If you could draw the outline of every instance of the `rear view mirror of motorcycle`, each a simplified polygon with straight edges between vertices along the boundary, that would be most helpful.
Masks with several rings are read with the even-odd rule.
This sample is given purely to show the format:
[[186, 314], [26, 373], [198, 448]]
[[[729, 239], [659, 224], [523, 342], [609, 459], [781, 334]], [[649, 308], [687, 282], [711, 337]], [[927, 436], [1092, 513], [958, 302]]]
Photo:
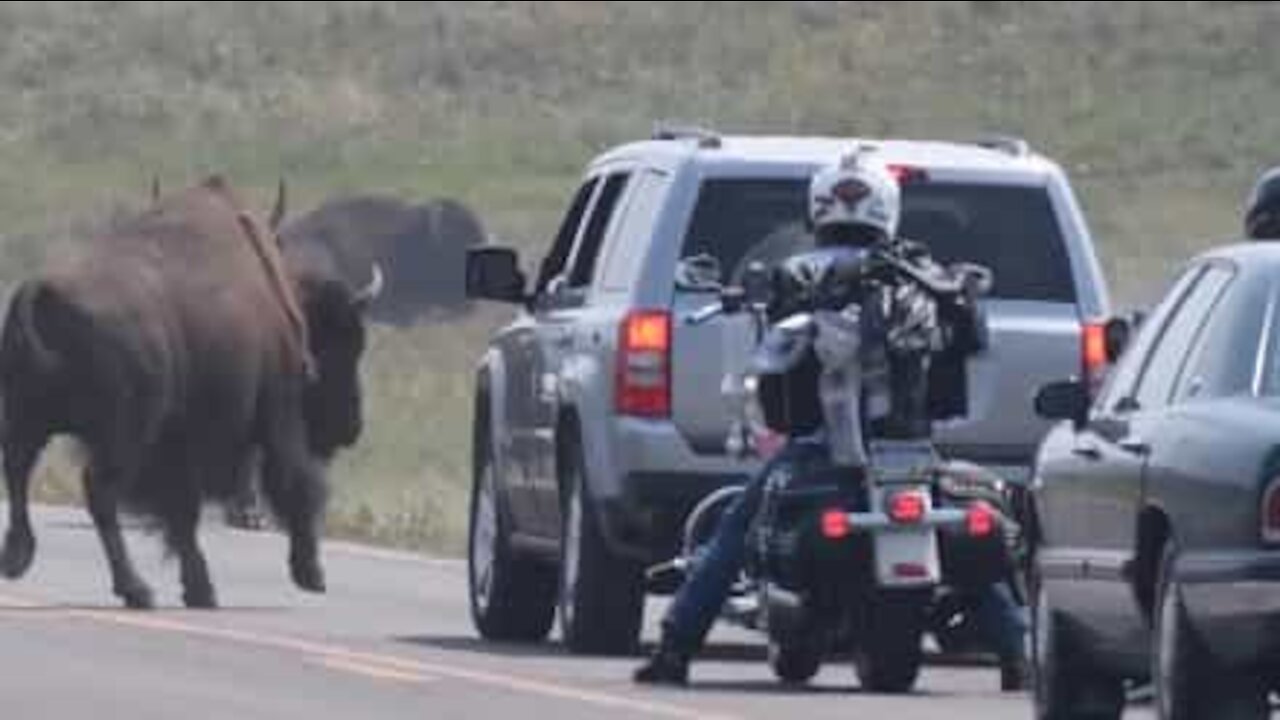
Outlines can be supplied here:
[[747, 299], [747, 295], [744, 287], [730, 286], [722, 289], [720, 295], [721, 309], [726, 314], [735, 314], [742, 311]]
[[753, 261], [745, 270], [742, 277], [742, 291], [744, 296], [743, 301], [752, 306], [763, 306], [767, 304], [770, 298], [771, 291], [769, 271], [764, 264], [758, 261]]

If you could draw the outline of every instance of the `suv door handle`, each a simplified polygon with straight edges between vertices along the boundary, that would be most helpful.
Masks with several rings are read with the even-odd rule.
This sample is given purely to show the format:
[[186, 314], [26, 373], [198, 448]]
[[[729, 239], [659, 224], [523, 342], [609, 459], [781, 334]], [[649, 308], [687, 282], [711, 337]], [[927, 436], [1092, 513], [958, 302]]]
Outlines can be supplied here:
[[1150, 445], [1141, 438], [1132, 436], [1119, 440], [1117, 444], [1119, 448], [1131, 454], [1143, 457], [1147, 456], [1151, 450]]

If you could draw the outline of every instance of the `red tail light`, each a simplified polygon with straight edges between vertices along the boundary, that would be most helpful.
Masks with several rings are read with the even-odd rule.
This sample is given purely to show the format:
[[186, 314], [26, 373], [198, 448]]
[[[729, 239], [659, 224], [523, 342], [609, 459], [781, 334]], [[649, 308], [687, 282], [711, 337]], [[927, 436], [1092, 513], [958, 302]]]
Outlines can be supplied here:
[[1273, 479], [1263, 495], [1261, 510], [1261, 536], [1264, 543], [1271, 544], [1280, 544], [1280, 477]]
[[889, 500], [889, 515], [893, 521], [902, 524], [912, 524], [919, 523], [924, 517], [926, 506], [924, 494], [916, 491], [905, 491], [894, 494]]
[[616, 400], [617, 410], [620, 414], [648, 418], [666, 417], [670, 415], [671, 355], [671, 317], [667, 311], [635, 311], [628, 315], [621, 326], [617, 359]]
[[928, 174], [925, 169], [918, 167], [902, 165], [889, 165], [887, 169], [889, 173], [897, 181], [899, 185], [905, 185], [924, 182], [928, 181]]
[[977, 501], [968, 508], [966, 519], [966, 526], [969, 536], [977, 538], [986, 537], [994, 532], [996, 525], [996, 516], [994, 510], [986, 502]]
[[824, 537], [831, 540], [839, 540], [848, 536], [851, 530], [847, 513], [839, 508], [825, 511], [821, 517], [821, 532]]
[[1102, 379], [1107, 363], [1107, 353], [1105, 324], [1098, 322], [1090, 322], [1082, 325], [1081, 347], [1082, 376], [1086, 385], [1091, 391], [1097, 389]]

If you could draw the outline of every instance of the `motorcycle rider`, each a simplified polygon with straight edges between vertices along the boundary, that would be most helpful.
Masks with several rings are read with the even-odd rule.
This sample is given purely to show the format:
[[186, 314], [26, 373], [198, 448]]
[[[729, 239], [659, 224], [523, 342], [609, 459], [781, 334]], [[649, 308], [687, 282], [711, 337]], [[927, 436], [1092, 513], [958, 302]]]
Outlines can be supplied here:
[[[661, 639], [651, 657], [633, 675], [637, 683], [686, 685], [690, 659], [701, 647], [730, 592], [743, 564], [749, 526], [759, 507], [767, 480], [776, 472], [804, 473], [805, 467], [829, 462], [819, 395], [819, 365], [811, 356], [783, 377], [763, 376], [759, 393], [769, 427], [785, 436], [781, 447], [724, 511], [710, 540], [676, 595], [662, 623]], [[807, 221], [818, 248], [842, 247], [871, 248], [900, 242], [897, 237], [900, 214], [900, 186], [885, 166], [861, 150], [818, 172], [811, 180]], [[1027, 666], [1024, 647], [1025, 625], [1009, 590], [1001, 584], [985, 593], [977, 611], [1001, 658], [1002, 689], [1020, 690], [1026, 682]], [[927, 434], [928, 430], [896, 413], [868, 426], [872, 435], [897, 436]], [[767, 312], [771, 322], [789, 314], [794, 309], [784, 306], [792, 294], [775, 291], [785, 281], [777, 271], [771, 276], [775, 290]], [[915, 374], [910, 404], [933, 403], [922, 395], [923, 378]], [[979, 333], [981, 323], [970, 309], [967, 324], [961, 317], [959, 324]], [[929, 262], [923, 248], [913, 244], [909, 247], [914, 260]], [[954, 307], [938, 313], [956, 320]]]
[[1269, 168], [1260, 176], [1251, 191], [1247, 202], [1244, 220], [1244, 229], [1246, 238], [1254, 240], [1280, 240], [1280, 166]]

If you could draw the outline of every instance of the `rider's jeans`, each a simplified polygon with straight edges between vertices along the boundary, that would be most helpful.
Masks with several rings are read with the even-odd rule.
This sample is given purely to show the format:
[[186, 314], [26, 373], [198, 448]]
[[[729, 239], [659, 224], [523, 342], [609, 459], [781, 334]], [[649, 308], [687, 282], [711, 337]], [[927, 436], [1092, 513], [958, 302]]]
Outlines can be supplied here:
[[826, 447], [819, 439], [792, 439], [767, 462], [758, 474], [745, 485], [742, 493], [732, 500], [720, 518], [714, 535], [695, 561], [692, 571], [676, 594], [664, 621], [665, 639], [682, 651], [691, 654], [698, 651], [727, 599], [743, 565], [746, 548], [746, 535], [753, 517], [757, 513], [767, 480], [774, 472], [826, 458]]
[[[677, 592], [663, 622], [665, 640], [680, 651], [692, 655], [700, 649], [726, 600], [743, 564], [749, 526], [759, 507], [767, 480], [773, 473], [814, 462], [826, 462], [826, 447], [819, 439], [797, 438], [789, 441], [744, 488], [743, 492], [732, 501], [721, 516], [714, 535], [694, 562], [692, 571]], [[992, 648], [1003, 657], [1022, 657], [1026, 625], [1021, 610], [1005, 583], [997, 583], [982, 593], [979, 611], [980, 622]]]
[[1018, 604], [1009, 585], [1002, 582], [988, 586], [978, 597], [977, 620], [982, 633], [992, 649], [1004, 660], [1019, 659], [1025, 658], [1027, 650], [1025, 645], [1029, 624], [1024, 608]]

